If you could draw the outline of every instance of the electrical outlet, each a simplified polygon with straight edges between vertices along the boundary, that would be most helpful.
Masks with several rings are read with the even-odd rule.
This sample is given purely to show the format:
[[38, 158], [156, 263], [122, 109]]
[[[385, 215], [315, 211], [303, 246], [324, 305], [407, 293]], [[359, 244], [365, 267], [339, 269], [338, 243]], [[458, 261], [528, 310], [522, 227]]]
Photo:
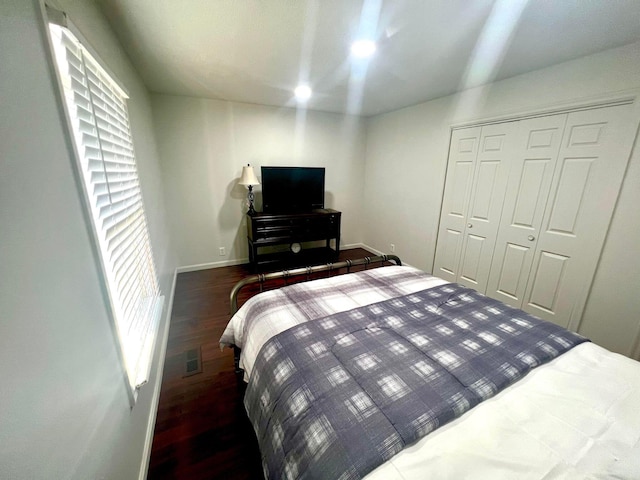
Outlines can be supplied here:
[[390, 252], [394, 253], [395, 251], [395, 244], [390, 244]]
[[226, 254], [226, 252], [225, 247], [220, 247], [219, 250], [219, 255], [221, 256], [225, 256]]

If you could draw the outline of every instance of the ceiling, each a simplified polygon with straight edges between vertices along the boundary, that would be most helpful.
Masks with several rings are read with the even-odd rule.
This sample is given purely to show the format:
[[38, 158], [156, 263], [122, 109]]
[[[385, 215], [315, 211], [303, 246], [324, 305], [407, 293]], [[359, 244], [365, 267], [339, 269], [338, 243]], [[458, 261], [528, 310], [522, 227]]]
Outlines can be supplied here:
[[[640, 0], [166, 0], [97, 0], [150, 91], [159, 93], [194, 96], [276, 106], [296, 106], [292, 91], [298, 83], [309, 83], [314, 94], [306, 106], [310, 109], [370, 116], [444, 96], [463, 89], [501, 79], [640, 40]], [[356, 60], [350, 56], [350, 42], [362, 36], [375, 39], [378, 50], [370, 60]]]

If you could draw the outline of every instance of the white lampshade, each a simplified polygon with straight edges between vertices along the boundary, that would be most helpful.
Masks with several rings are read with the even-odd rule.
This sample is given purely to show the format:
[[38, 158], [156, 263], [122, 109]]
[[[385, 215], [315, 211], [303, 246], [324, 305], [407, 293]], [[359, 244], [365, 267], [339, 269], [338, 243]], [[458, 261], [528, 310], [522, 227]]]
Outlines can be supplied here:
[[248, 165], [243, 167], [242, 175], [239, 182], [240, 185], [249, 186], [258, 185], [260, 184], [254, 172], [253, 167]]

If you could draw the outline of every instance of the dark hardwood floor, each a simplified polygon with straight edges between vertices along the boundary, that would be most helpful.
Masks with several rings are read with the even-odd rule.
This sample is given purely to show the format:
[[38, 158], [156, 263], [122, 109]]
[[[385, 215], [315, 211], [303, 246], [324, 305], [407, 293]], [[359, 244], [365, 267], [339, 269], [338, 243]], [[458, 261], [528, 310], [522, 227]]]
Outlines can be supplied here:
[[[234, 284], [250, 273], [248, 266], [242, 265], [179, 274], [177, 279], [160, 397], [149, 469], [148, 479], [263, 479], [259, 452], [254, 433], [246, 416], [242, 402], [245, 384], [235, 378], [232, 349], [220, 350], [218, 341], [229, 319], [229, 294]], [[202, 359], [202, 372], [185, 377], [185, 351], [200, 348]], [[374, 255], [364, 249], [352, 249], [340, 252], [340, 261]], [[258, 291], [256, 287], [248, 287], [241, 292], [239, 306]], [[281, 286], [281, 282], [272, 282], [271, 287]]]

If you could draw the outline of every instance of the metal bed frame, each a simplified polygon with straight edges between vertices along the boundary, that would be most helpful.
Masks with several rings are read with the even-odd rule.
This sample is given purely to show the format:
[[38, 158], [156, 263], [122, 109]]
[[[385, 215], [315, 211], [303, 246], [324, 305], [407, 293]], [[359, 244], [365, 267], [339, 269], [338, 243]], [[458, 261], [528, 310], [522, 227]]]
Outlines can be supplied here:
[[[334, 270], [344, 268], [348, 269], [346, 273], [351, 273], [351, 267], [364, 265], [365, 269], [373, 263], [380, 262], [380, 266], [384, 266], [385, 262], [391, 261], [400, 267], [402, 264], [400, 258], [394, 255], [379, 255], [381, 256], [366, 257], [354, 260], [347, 260], [335, 263], [329, 263], [322, 265], [304, 267], [290, 270], [286, 270], [270, 273], [254, 275], [246, 277], [235, 284], [231, 291], [230, 295], [231, 317], [238, 311], [238, 295], [241, 289], [248, 285], [258, 283], [260, 284], [260, 291], [262, 293], [265, 281], [283, 279], [286, 286], [289, 279], [293, 277], [307, 277], [305, 278], [299, 278], [291, 283], [297, 283], [310, 280], [312, 274], [327, 271], [329, 277]], [[234, 354], [235, 373], [239, 374], [243, 372], [239, 367], [240, 352], [241, 350], [238, 346], [233, 346]]]

